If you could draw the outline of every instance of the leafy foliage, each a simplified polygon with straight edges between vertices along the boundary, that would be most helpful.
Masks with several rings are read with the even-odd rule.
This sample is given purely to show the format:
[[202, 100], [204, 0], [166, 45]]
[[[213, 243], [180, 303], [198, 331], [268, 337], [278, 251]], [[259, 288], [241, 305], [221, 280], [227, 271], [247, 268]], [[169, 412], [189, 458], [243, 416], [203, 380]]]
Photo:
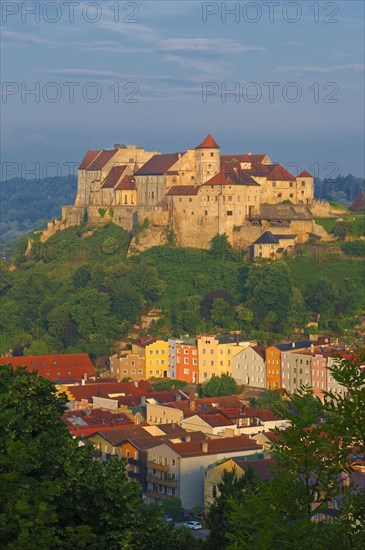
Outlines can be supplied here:
[[187, 533], [173, 529], [162, 522], [162, 510], [158, 507], [146, 507], [142, 502], [139, 485], [128, 481], [125, 471], [125, 462], [117, 459], [106, 462], [94, 461], [91, 456], [91, 445], [80, 446], [78, 441], [68, 431], [66, 425], [60, 418], [65, 408], [66, 398], [62, 396], [57, 397], [55, 387], [34, 372], [29, 375], [23, 367], [13, 371], [10, 366], [3, 366], [0, 384], [0, 482], [2, 490], [0, 502], [0, 536], [3, 548], [15, 550], [22, 547], [27, 549], [86, 548], [93, 550], [114, 549], [143, 549], [161, 550], [167, 546], [183, 550], [187, 547], [198, 548], [199, 544]]
[[[324, 403], [314, 398], [310, 389], [303, 388], [295, 395], [291, 396], [287, 406], [279, 402], [275, 408], [276, 413], [290, 419], [290, 426], [285, 430], [276, 430], [277, 438], [273, 445], [273, 453], [277, 462], [276, 475], [273, 479], [259, 484], [257, 490], [237, 498], [233, 497], [230, 503], [227, 538], [229, 549], [265, 549], [278, 548], [291, 549], [314, 548], [324, 550], [329, 548], [360, 549], [364, 547], [365, 535], [363, 527], [365, 519], [365, 493], [354, 489], [350, 481], [353, 471], [351, 456], [352, 451], [361, 457], [365, 452], [365, 420], [363, 403], [365, 398], [365, 372], [363, 368], [365, 354], [362, 350], [354, 360], [339, 360], [330, 370], [332, 375], [344, 388], [343, 394], [326, 392]], [[313, 520], [326, 511], [332, 499], [337, 499], [340, 509], [333, 521], [317, 522]]]
[[222, 374], [221, 376], [214, 376], [205, 384], [199, 386], [198, 390], [202, 397], [212, 397], [228, 395], [232, 395], [238, 393], [238, 386], [236, 382], [233, 378], [226, 374]]

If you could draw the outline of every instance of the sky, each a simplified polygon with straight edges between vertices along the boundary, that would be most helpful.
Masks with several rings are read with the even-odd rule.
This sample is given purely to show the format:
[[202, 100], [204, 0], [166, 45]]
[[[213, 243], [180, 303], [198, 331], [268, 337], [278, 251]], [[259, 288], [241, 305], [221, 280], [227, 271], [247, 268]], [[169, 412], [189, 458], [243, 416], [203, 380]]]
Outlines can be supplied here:
[[295, 173], [304, 168], [320, 178], [349, 174], [364, 177], [364, 2], [351, 0], [332, 2], [297, 1], [207, 2], [196, 0], [156, 0], [80, 2], [60, 1], [1, 1], [1, 180], [16, 176], [46, 177], [74, 172], [88, 149], [113, 148], [115, 143], [134, 144], [151, 151], [172, 152], [195, 148], [210, 132], [221, 147], [222, 153], [267, 153], [273, 161], [280, 162]]

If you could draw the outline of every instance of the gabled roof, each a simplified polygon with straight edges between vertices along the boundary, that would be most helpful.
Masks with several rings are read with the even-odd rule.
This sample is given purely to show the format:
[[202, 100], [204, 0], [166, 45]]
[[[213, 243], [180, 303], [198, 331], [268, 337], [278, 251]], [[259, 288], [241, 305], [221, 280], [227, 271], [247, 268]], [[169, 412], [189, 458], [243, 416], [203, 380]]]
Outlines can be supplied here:
[[104, 167], [111, 159], [116, 153], [117, 151], [114, 149], [110, 150], [105, 150], [101, 151], [99, 155], [97, 156], [87, 168], [88, 171], [95, 171], [103, 169]]
[[279, 181], [295, 181], [296, 177], [283, 167], [283, 166], [279, 164], [275, 164], [273, 165], [269, 165], [269, 167], [271, 166], [272, 167], [269, 172], [268, 177], [269, 179]]
[[248, 173], [247, 171], [243, 170], [228, 172], [222, 170], [215, 175], [202, 185], [210, 186], [213, 185], [237, 185], [260, 186]]
[[301, 178], [305, 177], [304, 178], [310, 177], [311, 178], [313, 177], [308, 171], [304, 170], [296, 177]]
[[181, 155], [180, 153], [172, 153], [168, 154], [155, 155], [142, 166], [135, 174], [136, 176], [151, 175], [162, 175], [169, 171], [170, 168], [177, 162]]
[[275, 473], [273, 469], [276, 465], [276, 460], [271, 458], [270, 459], [252, 460], [244, 460], [237, 458], [231, 460], [240, 468], [245, 471], [251, 466], [255, 473], [258, 477], [260, 481], [265, 481], [274, 477], [275, 477]]
[[277, 244], [279, 243], [279, 239], [269, 231], [265, 231], [255, 242], [254, 240], [254, 244]]
[[211, 149], [212, 148], [216, 148], [220, 149], [219, 145], [217, 143], [213, 137], [209, 133], [202, 143], [195, 148], [196, 149], [200, 149], [207, 148]]
[[136, 189], [135, 179], [134, 176], [129, 175], [125, 175], [121, 180], [115, 189], [117, 190], [128, 191], [126, 190], [135, 191]]
[[252, 450], [258, 451], [262, 450], [262, 446], [259, 445], [251, 439], [246, 436], [237, 436], [233, 437], [227, 437], [214, 439], [210, 439], [203, 441], [194, 441], [179, 443], [166, 442], [170, 448], [182, 457], [203, 456], [209, 454], [229, 453]]
[[197, 195], [198, 191], [198, 187], [197, 187], [190, 185], [179, 185], [175, 186], [172, 186], [168, 192], [165, 194], [168, 196], [176, 196], [193, 195]]
[[127, 167], [127, 165], [123, 165], [119, 166], [113, 166], [104, 180], [101, 186], [103, 188], [114, 188], [120, 179], [123, 175]]
[[81, 380], [85, 375], [88, 377], [95, 376], [95, 370], [88, 355], [86, 353], [82, 354], [68, 354], [36, 356], [4, 357], [0, 357], [0, 365], [10, 364], [14, 368], [21, 366], [25, 366], [28, 372], [38, 371], [39, 375], [51, 381], [69, 381], [77, 379]]
[[[115, 382], [86, 384], [82, 386], [69, 386], [68, 389], [76, 401], [80, 401], [83, 399], [87, 400], [92, 403], [92, 397], [98, 397], [109, 398], [110, 395], [114, 396], [118, 395], [132, 396], [136, 398], [140, 401], [140, 396], [146, 396], [151, 390], [151, 384], [147, 381], [139, 381], [137, 386], [132, 382]], [[117, 399], [117, 397], [110, 397], [113, 399]]]
[[82, 161], [78, 169], [80, 170], [87, 169], [87, 168], [96, 158], [101, 152], [101, 150], [96, 150], [98, 151], [88, 151]]

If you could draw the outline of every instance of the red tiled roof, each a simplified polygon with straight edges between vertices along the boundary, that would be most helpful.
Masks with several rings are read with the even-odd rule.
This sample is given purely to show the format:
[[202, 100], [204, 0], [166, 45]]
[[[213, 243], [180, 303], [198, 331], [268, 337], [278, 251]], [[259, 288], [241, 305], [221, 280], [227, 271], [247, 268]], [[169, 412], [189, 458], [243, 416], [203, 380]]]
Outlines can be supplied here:
[[87, 413], [82, 410], [75, 410], [66, 412], [62, 417], [67, 423], [69, 431], [76, 436], [83, 437], [102, 430], [110, 429], [115, 426], [125, 429], [134, 425], [133, 421], [125, 414], [121, 413], [114, 413], [100, 409], [91, 409], [91, 411]]
[[167, 154], [155, 155], [140, 168], [135, 174], [136, 176], [147, 175], [160, 175], [164, 174], [176, 163], [179, 158], [180, 153], [173, 153]]
[[172, 186], [168, 192], [165, 194], [168, 196], [176, 196], [193, 195], [197, 195], [198, 191], [198, 187], [197, 187], [190, 185], [179, 185], [175, 186]]
[[100, 155], [97, 156], [92, 163], [88, 166], [87, 170], [90, 171], [95, 171], [103, 169], [106, 164], [110, 161], [117, 151], [115, 149], [111, 150], [105, 150], [101, 151]]
[[127, 167], [127, 165], [123, 165], [119, 166], [113, 166], [104, 180], [101, 186], [103, 188], [114, 188], [119, 181], [120, 179], [123, 175]]
[[253, 346], [252, 349], [265, 360], [266, 347], [264, 346]]
[[124, 191], [129, 190], [133, 191], [136, 190], [136, 186], [134, 176], [129, 175], [125, 175], [119, 183], [116, 188], [116, 190], [122, 190]]
[[253, 163], [250, 169], [247, 169], [247, 171], [250, 175], [260, 177], [267, 177], [271, 171], [272, 165], [268, 165], [259, 163]]
[[272, 421], [277, 419], [278, 421], [279, 417], [273, 413], [270, 409], [255, 409], [252, 407], [246, 407], [245, 412], [246, 416], [250, 417], [254, 417], [259, 419], [264, 422]]
[[88, 151], [82, 161], [78, 169], [80, 170], [85, 169], [92, 163], [101, 152], [101, 150], [96, 150], [98, 151]]
[[273, 470], [277, 463], [276, 460], [271, 458], [269, 459], [254, 460], [252, 461], [242, 460], [238, 459], [232, 459], [241, 469], [246, 470], [251, 466], [255, 473], [258, 477], [260, 481], [265, 481], [274, 477], [275, 473]]
[[313, 176], [310, 174], [305, 170], [304, 170], [297, 176], [298, 178], [303, 177], [307, 178], [308, 177], [312, 178]]
[[296, 180], [296, 177], [287, 170], [281, 165], [279, 164], [274, 164], [276, 165], [271, 165], [271, 169], [268, 175], [268, 178], [272, 180], [281, 181], [292, 181]]
[[221, 171], [214, 176], [202, 185], [242, 185], [259, 186], [259, 184], [249, 175], [247, 171], [243, 170], [240, 170], [236, 172], [231, 172]]
[[208, 135], [201, 144], [196, 147], [196, 149], [209, 148], [216, 148], [220, 149], [220, 147], [219, 146], [211, 135], [212, 134], [208, 134]]
[[[234, 437], [227, 437], [216, 439], [211, 439], [203, 441], [194, 441], [179, 443], [167, 443], [176, 453], [183, 457], [201, 456], [207, 454], [228, 453], [251, 450], [262, 450], [262, 447], [246, 436], [236, 436]], [[204, 447], [206, 451], [203, 450]]]
[[[68, 389], [76, 401], [81, 401], [82, 399], [86, 399], [90, 402], [92, 402], [92, 397], [98, 397], [109, 398], [110, 395], [125, 394], [125, 396], [141, 397], [147, 395], [151, 390], [151, 384], [147, 381], [139, 381], [137, 388], [133, 382], [122, 382], [100, 383], [88, 384], [81, 386], [69, 386]], [[111, 397], [112, 400], [115, 397]]]
[[11, 364], [13, 368], [21, 366], [25, 366], [29, 372], [37, 370], [39, 375], [51, 381], [62, 381], [81, 380], [85, 375], [88, 377], [95, 376], [95, 370], [87, 354], [62, 354], [58, 355], [31, 356], [11, 357], [0, 357], [0, 365]]

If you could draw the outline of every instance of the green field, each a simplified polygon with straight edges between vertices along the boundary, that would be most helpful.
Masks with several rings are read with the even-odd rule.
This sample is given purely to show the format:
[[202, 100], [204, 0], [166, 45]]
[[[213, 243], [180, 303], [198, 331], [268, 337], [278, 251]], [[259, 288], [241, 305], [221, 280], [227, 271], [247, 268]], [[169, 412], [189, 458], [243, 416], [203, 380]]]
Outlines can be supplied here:
[[365, 235], [365, 215], [356, 215], [352, 214], [350, 215], [341, 216], [338, 218], [335, 217], [331, 218], [315, 218], [315, 222], [323, 227], [328, 233], [332, 234], [335, 228], [336, 224], [336, 220], [340, 219], [349, 224], [349, 236], [358, 238]]

